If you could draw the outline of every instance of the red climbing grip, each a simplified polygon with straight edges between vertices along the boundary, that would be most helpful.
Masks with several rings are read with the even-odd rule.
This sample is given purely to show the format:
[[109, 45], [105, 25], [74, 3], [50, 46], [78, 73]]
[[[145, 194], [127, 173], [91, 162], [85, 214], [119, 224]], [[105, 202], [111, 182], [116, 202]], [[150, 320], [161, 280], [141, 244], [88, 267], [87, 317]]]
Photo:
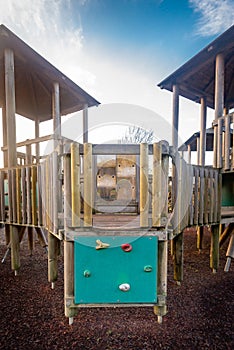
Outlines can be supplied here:
[[128, 252], [132, 251], [132, 245], [128, 243], [124, 243], [126, 244], [122, 244], [121, 247], [124, 252]]

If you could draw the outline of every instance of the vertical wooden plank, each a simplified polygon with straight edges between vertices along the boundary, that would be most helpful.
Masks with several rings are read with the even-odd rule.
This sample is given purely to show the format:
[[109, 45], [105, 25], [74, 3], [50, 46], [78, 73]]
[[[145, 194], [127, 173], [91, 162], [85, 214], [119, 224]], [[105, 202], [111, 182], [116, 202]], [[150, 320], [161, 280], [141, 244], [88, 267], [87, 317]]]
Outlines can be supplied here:
[[71, 146], [71, 189], [72, 199], [71, 197], [72, 205], [72, 226], [75, 227], [79, 227], [80, 225], [80, 159], [79, 148], [79, 144], [75, 143], [72, 143]]
[[11, 178], [12, 184], [11, 182], [12, 188], [12, 219], [15, 224], [17, 221], [17, 205], [16, 188], [16, 169], [11, 169]]
[[9, 49], [5, 49], [4, 53], [5, 63], [5, 86], [6, 108], [7, 132], [8, 159], [8, 167], [12, 167], [17, 165], [16, 142], [16, 132], [15, 109], [15, 87], [14, 64], [14, 55], [13, 50]]
[[26, 193], [27, 211], [27, 224], [31, 224], [32, 222], [32, 208], [31, 191], [31, 169], [28, 165], [26, 168]]
[[[35, 137], [36, 139], [40, 137], [40, 122], [37, 118], [37, 120], [35, 120]], [[38, 142], [36, 142], [35, 145], [36, 162], [37, 163], [39, 163], [40, 157], [40, 143]]]
[[198, 168], [194, 166], [194, 174], [195, 178], [194, 191], [194, 225], [198, 225], [199, 207], [199, 190], [200, 192], [199, 185], [199, 170]]
[[230, 115], [226, 115], [225, 120], [225, 141], [224, 160], [224, 168], [225, 170], [229, 170], [230, 168], [231, 150], [230, 147]]
[[7, 173], [8, 189], [8, 212], [9, 222], [12, 222], [13, 220], [13, 216], [12, 199], [12, 173], [10, 169], [8, 169]]
[[88, 107], [89, 106], [85, 105], [83, 111], [83, 144], [88, 143]]
[[87, 143], [85, 144], [84, 145], [84, 226], [88, 226], [86, 227], [92, 226], [92, 210], [93, 204], [92, 177], [93, 179], [92, 172], [92, 144], [88, 143]]
[[148, 144], [144, 143], [140, 145], [140, 227], [148, 227], [149, 223], [148, 222], [148, 211], [149, 207], [148, 194]]
[[200, 188], [199, 209], [199, 224], [203, 224], [204, 222], [204, 206], [205, 188], [204, 171], [203, 167], [202, 169], [201, 167], [199, 171], [200, 179]]
[[58, 186], [59, 188], [58, 179], [58, 154], [55, 150], [52, 154], [52, 194], [51, 192], [53, 199], [52, 212], [53, 232], [57, 233], [58, 229]]
[[194, 222], [194, 207], [195, 209], [194, 200], [194, 194], [195, 190], [193, 181], [194, 179], [194, 171], [192, 166], [190, 164], [189, 169], [189, 180], [190, 196], [189, 213], [189, 222], [190, 226], [193, 226]]
[[162, 147], [160, 143], [154, 143], [153, 146], [153, 166], [152, 187], [152, 226], [155, 227], [160, 227], [161, 225], [162, 203], [162, 195], [161, 191], [162, 187]]
[[154, 312], [158, 317], [159, 324], [160, 323], [162, 323], [162, 316], [166, 315], [167, 311], [166, 301], [167, 293], [167, 274], [168, 252], [168, 241], [159, 241], [158, 244], [158, 279], [157, 283], [158, 287], [157, 294], [158, 292], [158, 305], [154, 306]]
[[64, 162], [63, 160], [64, 166], [64, 225], [65, 233], [71, 225], [71, 158], [70, 154], [66, 154], [64, 157]]
[[[232, 148], [232, 162], [231, 166], [233, 170], [234, 168], [234, 146]], [[233, 113], [231, 118], [232, 124], [232, 130], [234, 127], [234, 113]], [[234, 145], [234, 133], [233, 131], [232, 137], [232, 141], [233, 145]]]
[[213, 222], [214, 210], [214, 173], [212, 169], [210, 169], [209, 172], [209, 182], [210, 194], [210, 198], [209, 215], [209, 223], [211, 223]]
[[217, 212], [218, 214], [218, 205], [219, 201], [218, 194], [218, 173], [216, 170], [214, 173], [214, 223], [217, 223], [218, 217]]
[[32, 166], [31, 168], [32, 180], [32, 191], [31, 189], [32, 195], [32, 224], [33, 226], [37, 226], [38, 222], [37, 207], [37, 168], [36, 166]]
[[22, 187], [22, 223], [25, 224], [27, 223], [27, 199], [26, 182], [26, 169], [24, 166], [22, 169], [21, 167], [21, 171]]
[[73, 308], [70, 308], [70, 306], [74, 301], [74, 242], [64, 240], [64, 296], [65, 316], [70, 318], [69, 319], [69, 324], [72, 324], [73, 320], [73, 318], [77, 313], [77, 309]]
[[4, 222], [5, 222], [5, 195], [4, 182], [4, 178], [5, 174], [4, 171], [0, 171], [0, 194], [1, 210], [1, 214], [0, 212], [1, 217], [1, 221]]
[[222, 148], [223, 142], [222, 144], [223, 128], [223, 121], [220, 117], [218, 120], [218, 129], [217, 136], [218, 134], [217, 145], [217, 168], [222, 168], [223, 161], [222, 160]]
[[42, 197], [42, 188], [43, 184], [42, 173], [42, 165], [40, 164], [38, 165], [37, 166], [37, 193], [38, 199], [37, 197], [38, 205], [38, 224], [39, 226], [43, 226], [43, 214]]
[[204, 172], [204, 190], [204, 224], [208, 224], [209, 221], [208, 217], [208, 213], [209, 209], [208, 207], [210, 200], [209, 182], [209, 173], [208, 169], [205, 169]]
[[17, 212], [17, 222], [18, 224], [22, 224], [22, 202], [21, 185], [21, 170], [22, 169], [18, 168], [16, 170], [16, 194]]
[[205, 164], [206, 146], [206, 125], [207, 113], [206, 102], [206, 98], [204, 97], [202, 97], [200, 103], [201, 101], [201, 107], [200, 126], [200, 154], [199, 165], [204, 166]]
[[219, 265], [219, 226], [221, 225], [217, 224], [211, 226], [211, 242], [210, 261], [210, 266], [214, 273], [218, 271], [217, 270]]

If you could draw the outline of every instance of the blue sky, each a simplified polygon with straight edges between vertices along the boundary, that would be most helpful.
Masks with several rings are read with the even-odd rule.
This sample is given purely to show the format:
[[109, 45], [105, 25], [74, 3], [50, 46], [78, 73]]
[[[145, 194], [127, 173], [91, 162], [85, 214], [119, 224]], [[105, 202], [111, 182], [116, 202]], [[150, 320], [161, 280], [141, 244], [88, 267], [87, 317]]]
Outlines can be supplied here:
[[[161, 91], [156, 85], [220, 34], [233, 24], [234, 0], [49, 0], [0, 0], [0, 22], [4, 24], [37, 51], [103, 104], [118, 103], [126, 103], [140, 106], [152, 110], [170, 123], [171, 117], [171, 94], [165, 91]], [[182, 139], [186, 139], [199, 128], [199, 107], [183, 99], [180, 106], [181, 117], [180, 132]], [[142, 126], [151, 127], [142, 116]], [[210, 114], [209, 121], [213, 120]]]

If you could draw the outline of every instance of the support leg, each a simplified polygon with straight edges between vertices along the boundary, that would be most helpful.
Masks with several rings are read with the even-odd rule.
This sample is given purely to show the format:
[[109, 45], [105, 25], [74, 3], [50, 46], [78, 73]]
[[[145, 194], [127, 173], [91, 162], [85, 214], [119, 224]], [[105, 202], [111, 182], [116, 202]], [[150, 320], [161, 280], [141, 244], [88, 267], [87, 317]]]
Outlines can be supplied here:
[[34, 249], [34, 231], [33, 227], [28, 227], [28, 245], [30, 252], [30, 256], [32, 256], [32, 253]]
[[10, 225], [9, 224], [5, 224], [5, 235], [6, 245], [9, 245], [10, 241]]
[[197, 231], [197, 248], [200, 252], [202, 249], [203, 238], [204, 230], [204, 226], [198, 226]]
[[158, 244], [158, 282], [157, 280], [158, 288], [158, 305], [154, 306], [154, 312], [158, 317], [158, 322], [162, 324], [162, 318], [167, 312], [166, 298], [167, 296], [167, 273], [168, 251], [168, 242], [166, 241], [160, 241]]
[[55, 236], [48, 232], [48, 281], [52, 283], [51, 284], [52, 289], [54, 289], [56, 280], [57, 280], [58, 274], [58, 259], [59, 245], [59, 241]]
[[181, 232], [173, 239], [174, 245], [173, 251], [174, 251], [173, 257], [174, 261], [174, 278], [178, 285], [180, 285], [183, 280], [183, 257], [184, 245], [184, 241], [183, 232]]
[[220, 240], [219, 238], [219, 243], [220, 247], [223, 245], [230, 236], [233, 232], [234, 234], [234, 223], [230, 223], [222, 233], [221, 231]]
[[42, 228], [36, 227], [35, 229], [38, 236], [38, 240], [39, 240], [41, 246], [48, 252], [48, 243], [44, 232]]
[[214, 274], [215, 272], [216, 274], [219, 264], [219, 243], [220, 229], [219, 225], [213, 225], [211, 228], [211, 241], [210, 260], [210, 266]]
[[71, 307], [74, 302], [74, 242], [68, 241], [64, 241], [64, 292], [65, 312], [65, 316], [70, 318], [69, 319], [69, 324], [73, 324], [73, 318], [77, 313], [76, 307], [75, 309]]
[[10, 226], [10, 234], [11, 252], [11, 267], [15, 274], [16, 276], [18, 273], [18, 271], [20, 267], [20, 244], [19, 231], [17, 226], [11, 225]]
[[226, 272], [228, 272], [231, 264], [231, 259], [234, 259], [234, 233], [231, 234], [233, 235], [231, 235], [227, 251], [226, 255], [227, 257], [227, 259], [224, 270]]

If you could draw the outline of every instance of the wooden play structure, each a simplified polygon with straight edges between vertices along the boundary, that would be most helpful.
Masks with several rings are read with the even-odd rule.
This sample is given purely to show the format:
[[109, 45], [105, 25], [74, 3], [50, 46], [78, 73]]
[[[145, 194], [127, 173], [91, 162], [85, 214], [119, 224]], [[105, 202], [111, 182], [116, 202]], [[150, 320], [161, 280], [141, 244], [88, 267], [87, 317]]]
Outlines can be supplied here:
[[[92, 145], [88, 140], [88, 108], [99, 104], [96, 100], [75, 84], [17, 37], [6, 26], [0, 25], [0, 100], [2, 111], [4, 167], [0, 171], [0, 222], [4, 224], [7, 249], [11, 252], [11, 268], [17, 274], [20, 267], [20, 245], [24, 232], [28, 232], [29, 246], [33, 250], [33, 238], [36, 232], [43, 246], [48, 246], [48, 279], [53, 289], [58, 276], [58, 256], [63, 250], [64, 260], [64, 291], [65, 313], [71, 324], [79, 308], [99, 306], [153, 306], [159, 322], [166, 313], [168, 245], [170, 241], [174, 262], [174, 278], [179, 284], [183, 279], [183, 230], [190, 226], [198, 227], [199, 245], [201, 249], [202, 227], [208, 224], [211, 228], [211, 256], [210, 265], [213, 271], [218, 270], [220, 229], [234, 222], [234, 204], [224, 194], [227, 187], [233, 192], [233, 176], [232, 135], [234, 96], [233, 70], [234, 66], [234, 26], [173, 74], [164, 80], [159, 86], [173, 91], [173, 130], [172, 147], [165, 140], [152, 144], [134, 144]], [[193, 165], [183, 159], [183, 152], [178, 151], [179, 94], [195, 101], [201, 101], [201, 122], [199, 164]], [[61, 136], [61, 116], [83, 110], [83, 144]], [[215, 119], [213, 124], [214, 166], [205, 166], [206, 122], [206, 106], [215, 108]], [[35, 121], [35, 138], [16, 143], [15, 113]], [[40, 136], [39, 129], [40, 123], [53, 119], [53, 135]], [[40, 144], [50, 140], [53, 144], [53, 150], [45, 156], [40, 153]], [[233, 244], [230, 239], [228, 258], [233, 258]], [[230, 226], [225, 229], [224, 235], [234, 237]], [[100, 156], [109, 156], [110, 160], [98, 161]], [[149, 174], [149, 163], [154, 164]]]

